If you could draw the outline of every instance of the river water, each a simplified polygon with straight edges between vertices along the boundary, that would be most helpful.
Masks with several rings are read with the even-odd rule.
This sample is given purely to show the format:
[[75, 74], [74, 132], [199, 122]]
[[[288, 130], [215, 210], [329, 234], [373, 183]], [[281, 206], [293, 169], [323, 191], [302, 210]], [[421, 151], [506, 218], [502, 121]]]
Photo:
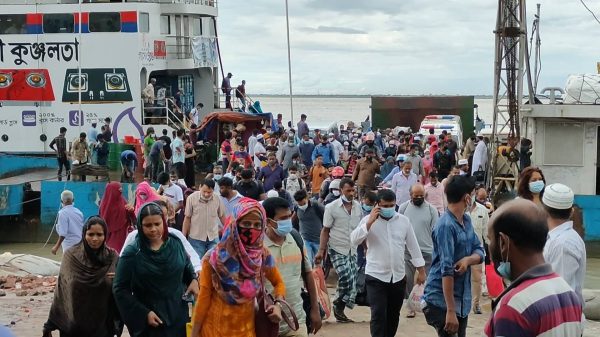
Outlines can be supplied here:
[[[344, 124], [348, 121], [353, 121], [357, 123], [365, 120], [370, 114], [371, 97], [346, 97], [324, 96], [302, 96], [293, 98], [294, 116], [294, 126], [297, 122], [303, 113], [307, 115], [307, 121], [310, 127], [325, 127], [329, 126], [335, 122]], [[284, 121], [290, 120], [290, 102], [289, 97], [283, 96], [256, 96], [251, 99], [259, 101], [264, 112], [281, 113]], [[487, 98], [475, 99], [475, 104], [477, 104], [479, 116], [488, 124], [492, 124], [493, 110], [493, 99]]]

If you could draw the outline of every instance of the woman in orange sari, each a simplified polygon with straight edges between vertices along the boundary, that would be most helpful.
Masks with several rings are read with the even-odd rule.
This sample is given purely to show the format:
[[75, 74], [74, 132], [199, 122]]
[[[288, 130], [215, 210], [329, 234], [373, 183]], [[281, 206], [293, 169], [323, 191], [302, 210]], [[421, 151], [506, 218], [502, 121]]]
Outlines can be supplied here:
[[[285, 294], [285, 285], [272, 257], [267, 248], [263, 246], [267, 218], [264, 210], [260, 204], [253, 199], [243, 198], [240, 202], [239, 210], [235, 221], [231, 221], [227, 224], [222, 238], [215, 248], [207, 253], [202, 262], [202, 269], [200, 277], [200, 290], [194, 311], [192, 337], [255, 337], [255, 300], [262, 287], [263, 275], [270, 281], [274, 288], [273, 296], [277, 299], [282, 299]], [[267, 309], [271, 321], [277, 324], [281, 319], [281, 310], [277, 304]]]

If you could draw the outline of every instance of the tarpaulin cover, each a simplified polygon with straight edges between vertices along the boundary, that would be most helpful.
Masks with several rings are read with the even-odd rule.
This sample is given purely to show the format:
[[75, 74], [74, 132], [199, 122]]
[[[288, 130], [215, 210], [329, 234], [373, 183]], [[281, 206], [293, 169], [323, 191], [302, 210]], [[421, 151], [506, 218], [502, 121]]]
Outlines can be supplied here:
[[594, 74], [583, 74], [581, 75], [572, 75], [568, 77], [565, 89], [565, 93], [563, 102], [566, 104], [600, 104], [600, 75]]

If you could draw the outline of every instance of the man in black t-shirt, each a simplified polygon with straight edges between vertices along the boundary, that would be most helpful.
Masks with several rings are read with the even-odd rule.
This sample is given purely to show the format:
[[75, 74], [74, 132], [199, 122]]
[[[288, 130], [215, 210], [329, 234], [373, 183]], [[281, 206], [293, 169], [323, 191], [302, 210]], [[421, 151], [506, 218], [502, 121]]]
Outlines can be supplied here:
[[266, 199], [265, 191], [263, 185], [259, 182], [254, 179], [254, 173], [252, 169], [244, 169], [241, 174], [241, 180], [235, 184], [234, 189], [238, 191], [242, 196], [250, 198], [259, 201]]
[[165, 147], [164, 145], [163, 150], [165, 157], [165, 168], [164, 172], [170, 172], [171, 161], [172, 153], [171, 144], [172, 140], [171, 139], [168, 135], [168, 130], [163, 128], [162, 133], [163, 135], [158, 139], [165, 142]]

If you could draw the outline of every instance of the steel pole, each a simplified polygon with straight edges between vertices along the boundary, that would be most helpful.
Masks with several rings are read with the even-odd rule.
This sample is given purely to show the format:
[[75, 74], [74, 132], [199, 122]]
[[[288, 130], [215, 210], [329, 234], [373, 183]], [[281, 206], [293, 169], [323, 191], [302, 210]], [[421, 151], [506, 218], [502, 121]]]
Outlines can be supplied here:
[[292, 126], [294, 121], [293, 100], [292, 80], [291, 57], [290, 39], [289, 16], [289, 11], [288, 0], [285, 0], [286, 17], [287, 37], [288, 64], [289, 86], [290, 107], [291, 111], [291, 116]]

